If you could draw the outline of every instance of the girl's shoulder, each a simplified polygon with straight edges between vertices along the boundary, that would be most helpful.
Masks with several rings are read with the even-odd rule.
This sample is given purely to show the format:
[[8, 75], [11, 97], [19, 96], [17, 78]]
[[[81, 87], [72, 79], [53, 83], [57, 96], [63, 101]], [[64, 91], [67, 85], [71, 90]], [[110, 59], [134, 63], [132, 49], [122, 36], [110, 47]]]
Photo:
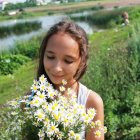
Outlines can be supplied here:
[[100, 95], [94, 91], [93, 91], [89, 89], [88, 90], [89, 94], [87, 99], [86, 106], [87, 108], [91, 108], [94, 107], [96, 109], [103, 108], [103, 101]]
[[86, 96], [86, 108], [93, 108], [98, 109], [103, 108], [103, 101], [100, 95], [94, 91], [90, 89], [89, 89], [84, 85], [80, 83], [80, 91], [84, 91], [81, 93], [84, 93], [82, 94]]

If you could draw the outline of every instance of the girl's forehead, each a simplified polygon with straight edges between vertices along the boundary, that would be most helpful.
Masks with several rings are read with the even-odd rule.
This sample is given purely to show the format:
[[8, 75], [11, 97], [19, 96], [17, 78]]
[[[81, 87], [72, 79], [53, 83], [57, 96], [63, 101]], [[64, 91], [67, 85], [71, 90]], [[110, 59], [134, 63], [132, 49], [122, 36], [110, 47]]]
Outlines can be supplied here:
[[71, 44], [75, 43], [78, 44], [78, 40], [77, 42], [76, 39], [73, 38], [70, 34], [62, 32], [58, 32], [58, 33], [53, 35], [49, 38], [48, 42], [52, 42], [53, 43], [54, 42], [61, 43], [65, 44], [63, 43], [67, 44], [65, 43]]
[[49, 39], [46, 47], [46, 51], [53, 51], [55, 53], [60, 52], [58, 53], [62, 52], [60, 53], [72, 54], [76, 55], [78, 54], [79, 56], [79, 45], [76, 40], [71, 37], [70, 35], [66, 34], [62, 33], [64, 34], [57, 33], [59, 34], [56, 34], [50, 37]]

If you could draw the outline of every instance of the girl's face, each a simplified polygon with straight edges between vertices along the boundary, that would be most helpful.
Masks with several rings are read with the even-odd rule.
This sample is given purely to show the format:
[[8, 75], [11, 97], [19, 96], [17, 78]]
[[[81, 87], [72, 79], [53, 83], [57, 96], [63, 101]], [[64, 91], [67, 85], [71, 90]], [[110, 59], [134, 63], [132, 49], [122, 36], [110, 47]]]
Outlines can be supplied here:
[[75, 82], [74, 76], [76, 73], [78, 69], [81, 59], [79, 51], [79, 46], [77, 42], [69, 35], [65, 33], [58, 33], [50, 37], [50, 39], [49, 39], [45, 50], [44, 57], [43, 61], [45, 70], [48, 76], [52, 82], [53, 83], [56, 85], [58, 85], [62, 84], [62, 80], [65, 79], [68, 83], [69, 84], [73, 84], [71, 83]]

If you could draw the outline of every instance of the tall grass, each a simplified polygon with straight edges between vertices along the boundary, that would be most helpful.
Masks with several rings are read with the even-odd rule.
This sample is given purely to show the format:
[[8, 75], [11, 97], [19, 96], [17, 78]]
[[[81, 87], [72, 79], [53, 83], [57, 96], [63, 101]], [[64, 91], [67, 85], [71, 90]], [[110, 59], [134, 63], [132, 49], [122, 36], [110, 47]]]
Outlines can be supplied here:
[[[116, 38], [114, 38], [112, 42], [105, 39], [107, 38], [99, 35], [100, 43], [97, 49], [93, 41], [91, 44], [90, 53], [91, 58], [90, 58], [88, 71], [86, 75], [83, 79], [83, 81], [86, 85], [100, 94], [103, 98], [105, 106], [105, 122], [108, 128], [108, 132], [106, 136], [106, 140], [112, 140], [116, 139], [123, 140], [135, 140], [140, 138], [139, 136], [140, 130], [139, 126], [140, 122], [139, 118], [140, 112], [139, 105], [140, 107], [140, 96], [139, 98], [140, 90], [140, 30], [139, 25], [131, 27], [133, 28], [127, 27], [129, 28], [119, 29], [119, 31], [115, 33], [119, 35], [120, 41]], [[121, 33], [124, 29], [127, 33], [123, 39], [121, 37]], [[127, 41], [124, 41], [125, 37], [127, 37]], [[118, 40], [116, 45], [116, 39]]]
[[25, 95], [30, 89], [29, 87], [32, 85], [33, 80], [36, 76], [34, 75], [36, 75], [36, 71], [37, 67], [36, 63], [37, 59], [36, 61], [29, 62], [22, 66], [17, 70], [15, 71], [13, 75], [0, 75], [0, 109], [2, 109], [2, 106], [9, 100], [11, 100], [18, 97]]

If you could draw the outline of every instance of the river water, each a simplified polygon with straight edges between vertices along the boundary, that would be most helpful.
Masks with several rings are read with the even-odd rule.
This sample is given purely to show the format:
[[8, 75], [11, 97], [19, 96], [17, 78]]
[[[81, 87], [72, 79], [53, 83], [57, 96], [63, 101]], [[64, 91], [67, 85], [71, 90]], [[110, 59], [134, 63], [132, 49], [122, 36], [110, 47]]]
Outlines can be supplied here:
[[[54, 24], [62, 20], [66, 19], [70, 19], [70, 16], [75, 16], [76, 18], [76, 16], [80, 16], [81, 14], [86, 16], [86, 14], [90, 14], [89, 13], [85, 11], [86, 12], [80, 13], [71, 14], [69, 17], [68, 15], [62, 15], [64, 14], [59, 15], [55, 15], [47, 16], [37, 17], [30, 19], [17, 19], [4, 21], [0, 22], [0, 26], [11, 26], [17, 24], [17, 23], [28, 22], [38, 21], [41, 22], [42, 26], [41, 29], [40, 29], [36, 31], [32, 31], [32, 32], [19, 35], [11, 35], [7, 37], [0, 39], [0, 51], [7, 50], [10, 48], [14, 47], [14, 46], [17, 41], [19, 42], [29, 40], [34, 36], [38, 35], [45, 31], [46, 31]], [[97, 28], [90, 25], [86, 22], [85, 21], [81, 22], [81, 21], [79, 22], [75, 22], [79, 25], [83, 28], [84, 28], [87, 33], [88, 34], [92, 34], [95, 30], [99, 30]]]

